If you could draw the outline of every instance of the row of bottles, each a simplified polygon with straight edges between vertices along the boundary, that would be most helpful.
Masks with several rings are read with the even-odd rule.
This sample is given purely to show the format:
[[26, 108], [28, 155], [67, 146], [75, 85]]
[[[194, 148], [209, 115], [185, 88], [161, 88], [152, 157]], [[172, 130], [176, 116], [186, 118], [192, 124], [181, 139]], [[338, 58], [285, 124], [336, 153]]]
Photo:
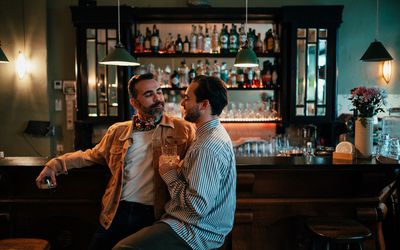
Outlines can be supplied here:
[[236, 25], [232, 24], [229, 33], [228, 30], [228, 25], [223, 24], [220, 32], [217, 31], [216, 25], [213, 26], [212, 33], [206, 25], [204, 34], [202, 25], [192, 25], [192, 30], [190, 35], [181, 36], [181, 34], [177, 34], [176, 40], [169, 32], [163, 43], [159, 35], [160, 33], [155, 24], [153, 26], [152, 32], [149, 27], [146, 27], [146, 34], [142, 35], [140, 31], [138, 31], [135, 37], [135, 53], [151, 52], [152, 53], [219, 53], [221, 54], [234, 53], [238, 52], [238, 50], [246, 45], [251, 48], [257, 53], [276, 53], [280, 52], [280, 48], [278, 36], [270, 28], [265, 34], [264, 40], [261, 37], [261, 33], [256, 34], [256, 30], [251, 28], [246, 32], [243, 22], [238, 31]]
[[198, 60], [197, 64], [193, 63], [189, 67], [186, 63], [185, 59], [183, 59], [180, 65], [174, 70], [167, 64], [164, 69], [159, 67], [156, 69], [153, 64], [143, 65], [136, 69], [136, 74], [147, 72], [153, 73], [164, 88], [181, 88], [187, 87], [194, 78], [198, 75], [206, 75], [219, 77], [226, 83], [228, 88], [238, 88], [242, 89], [247, 88], [264, 88], [271, 89], [280, 88], [279, 73], [279, 66], [276, 62], [273, 64], [268, 60], [264, 61], [262, 71], [259, 67], [253, 68], [239, 68], [233, 67], [229, 69], [226, 62], [219, 63], [218, 60], [214, 60], [212, 66], [207, 58], [204, 63], [202, 60]]

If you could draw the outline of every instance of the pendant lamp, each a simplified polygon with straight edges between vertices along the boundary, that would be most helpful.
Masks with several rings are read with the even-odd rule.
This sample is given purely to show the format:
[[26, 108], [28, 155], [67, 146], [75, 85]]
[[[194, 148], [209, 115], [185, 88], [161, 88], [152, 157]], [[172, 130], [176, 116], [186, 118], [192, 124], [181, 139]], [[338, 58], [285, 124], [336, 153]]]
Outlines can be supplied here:
[[389, 53], [385, 48], [382, 43], [377, 40], [377, 39], [379, 35], [379, 0], [376, 0], [377, 4], [376, 11], [377, 9], [376, 16], [376, 39], [371, 43], [366, 51], [363, 55], [360, 60], [367, 62], [373, 62], [386, 61], [393, 60], [392, 56]]
[[[235, 67], [255, 67], [259, 66], [257, 57], [253, 49], [248, 47], [248, 39], [245, 46], [239, 50], [238, 54], [236, 56], [234, 64]], [[248, 10], [248, 0], [246, 0], [246, 16], [245, 14], [246, 19], [245, 26], [245, 30], [247, 30]]]
[[9, 63], [8, 59], [5, 54], [1, 48], [1, 41], [0, 44], [0, 63]]
[[101, 64], [106, 65], [127, 66], [137, 66], [141, 64], [136, 61], [136, 60], [124, 47], [121, 42], [120, 35], [120, 1], [118, 0], [118, 42], [116, 45], [114, 50], [110, 53], [102, 60], [98, 63]]

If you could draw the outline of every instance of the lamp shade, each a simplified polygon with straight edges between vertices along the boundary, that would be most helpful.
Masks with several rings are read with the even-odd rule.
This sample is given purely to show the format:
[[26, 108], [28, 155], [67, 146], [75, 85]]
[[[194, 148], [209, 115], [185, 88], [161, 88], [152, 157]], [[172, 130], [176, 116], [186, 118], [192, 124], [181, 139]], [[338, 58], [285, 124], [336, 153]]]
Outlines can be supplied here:
[[0, 46], [0, 63], [9, 63], [8, 59], [5, 54], [1, 48]]
[[121, 43], [118, 43], [113, 51], [107, 55], [104, 59], [99, 62], [99, 64], [109, 65], [124, 66], [136, 66], [140, 65], [132, 55], [127, 51]]
[[366, 51], [363, 55], [360, 60], [368, 62], [374, 62], [383, 61], [394, 60], [385, 48], [382, 43], [376, 40], [375, 41], [371, 43]]
[[235, 67], [257, 67], [258, 65], [258, 60], [256, 55], [254, 51], [250, 48], [245, 47], [241, 49], [236, 56], [236, 58], [234, 64]]

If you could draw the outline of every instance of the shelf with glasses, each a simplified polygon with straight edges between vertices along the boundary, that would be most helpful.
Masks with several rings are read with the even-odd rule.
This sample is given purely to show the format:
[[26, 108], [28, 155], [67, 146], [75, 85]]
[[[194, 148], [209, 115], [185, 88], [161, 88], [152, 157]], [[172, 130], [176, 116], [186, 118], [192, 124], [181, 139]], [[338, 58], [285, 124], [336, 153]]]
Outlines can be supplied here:
[[[137, 58], [151, 57], [158, 58], [193, 58], [191, 57], [198, 58], [235, 58], [237, 54], [237, 52], [227, 53], [221, 54], [223, 53], [159, 53], [147, 52], [144, 52], [140, 53], [132, 53], [132, 57], [133, 56]], [[280, 56], [280, 53], [256, 53], [257, 57], [264, 58], [276, 58]]]
[[[272, 87], [266, 86], [268, 87], [258, 88], [233, 88], [227, 87], [227, 90], [230, 91], [265, 91], [267, 90], [278, 91], [280, 90], [280, 87]], [[186, 90], [186, 87], [173, 88], [169, 87], [165, 87], [161, 86], [162, 90], [169, 91], [182, 91]]]
[[220, 118], [220, 121], [224, 123], [281, 123], [281, 118], [236, 118], [232, 119], [228, 118]]

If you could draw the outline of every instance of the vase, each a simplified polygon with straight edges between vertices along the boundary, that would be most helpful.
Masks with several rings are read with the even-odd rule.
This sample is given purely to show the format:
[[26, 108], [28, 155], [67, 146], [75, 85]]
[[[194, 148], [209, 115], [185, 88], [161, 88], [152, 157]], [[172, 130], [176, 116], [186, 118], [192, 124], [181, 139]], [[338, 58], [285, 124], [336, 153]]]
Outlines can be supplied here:
[[355, 145], [357, 156], [357, 158], [370, 158], [372, 157], [373, 145], [373, 118], [364, 118], [366, 123], [362, 124], [361, 118], [358, 118], [355, 123]]

